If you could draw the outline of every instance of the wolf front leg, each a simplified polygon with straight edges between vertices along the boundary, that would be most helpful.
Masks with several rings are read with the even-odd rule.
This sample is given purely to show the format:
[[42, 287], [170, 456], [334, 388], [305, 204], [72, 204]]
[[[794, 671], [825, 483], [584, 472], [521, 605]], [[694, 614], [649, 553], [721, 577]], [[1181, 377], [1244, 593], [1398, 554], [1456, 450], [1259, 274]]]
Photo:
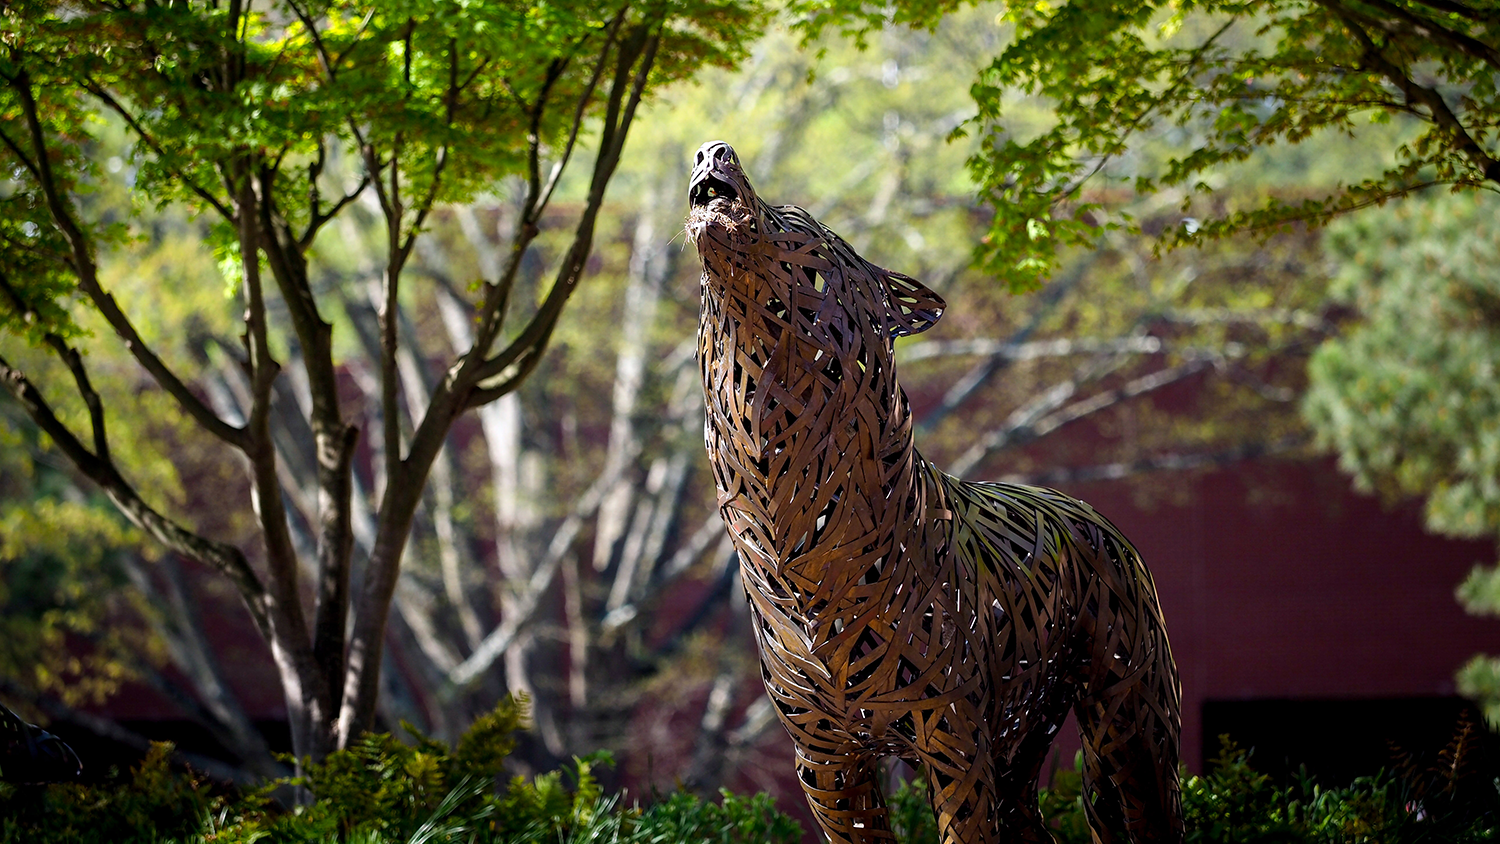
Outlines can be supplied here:
[[824, 834], [832, 844], [894, 844], [895, 839], [891, 831], [884, 799], [879, 787], [879, 762], [873, 756], [810, 752], [799, 744], [797, 751], [797, 773], [813, 813]]
[[[925, 775], [941, 841], [945, 844], [997, 844], [1001, 839], [1001, 808], [995, 789], [996, 775], [986, 728], [978, 709], [961, 698], [953, 706], [918, 714], [916, 720], [920, 736], [914, 751]], [[1031, 841], [1025, 837], [1018, 837], [1020, 841]]]

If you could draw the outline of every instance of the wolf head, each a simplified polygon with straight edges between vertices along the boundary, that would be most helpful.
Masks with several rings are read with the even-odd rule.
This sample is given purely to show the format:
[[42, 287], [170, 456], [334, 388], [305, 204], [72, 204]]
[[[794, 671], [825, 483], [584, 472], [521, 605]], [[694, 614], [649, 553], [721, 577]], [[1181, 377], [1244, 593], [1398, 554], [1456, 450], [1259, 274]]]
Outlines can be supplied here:
[[848, 324], [872, 328], [889, 338], [919, 333], [935, 324], [946, 305], [941, 297], [913, 278], [872, 265], [856, 253], [848, 244], [801, 209], [790, 206], [773, 208], [760, 200], [732, 146], [722, 140], [704, 143], [695, 154], [688, 192], [690, 209], [686, 228], [703, 261], [706, 275], [721, 284], [751, 274], [776, 287], [778, 281], [796, 286], [799, 298], [824, 299], [828, 291], [844, 312]]
[[710, 239], [740, 250], [753, 250], [764, 227], [759, 199], [744, 172], [734, 148], [722, 141], [710, 141], [699, 148], [694, 157], [694, 164], [689, 186], [690, 212], [686, 231], [702, 253], [707, 246], [704, 235], [710, 233]]
[[739, 198], [745, 205], [754, 205], [756, 201], [755, 193], [732, 146], [723, 141], [709, 141], [701, 146], [694, 156], [694, 163], [689, 190], [689, 199], [692, 206], [707, 206], [719, 199], [730, 203]]

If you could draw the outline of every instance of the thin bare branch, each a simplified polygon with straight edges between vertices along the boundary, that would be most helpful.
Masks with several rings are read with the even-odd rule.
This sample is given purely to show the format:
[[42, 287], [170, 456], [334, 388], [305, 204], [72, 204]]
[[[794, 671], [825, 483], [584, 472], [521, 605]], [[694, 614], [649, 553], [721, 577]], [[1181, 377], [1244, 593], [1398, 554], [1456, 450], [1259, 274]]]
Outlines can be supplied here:
[[33, 420], [83, 474], [101, 487], [120, 511], [134, 524], [152, 536], [169, 549], [209, 566], [223, 573], [236, 585], [257, 626], [265, 637], [271, 636], [265, 588], [238, 548], [207, 539], [180, 526], [145, 503], [112, 463], [90, 452], [56, 416], [41, 394], [21, 371], [0, 356], [0, 380]]
[[1012, 415], [1005, 425], [986, 434], [957, 460], [950, 469], [953, 474], [962, 476], [972, 471], [988, 456], [1002, 449], [1032, 441], [1129, 399], [1164, 388], [1205, 370], [1214, 364], [1215, 358], [1201, 357], [1133, 379], [1117, 388], [1105, 391], [1065, 406], [1066, 400], [1076, 393], [1077, 381], [1073, 380], [1061, 383], [1045, 393], [1039, 400]]
[[1250, 442], [1217, 451], [1159, 454], [1133, 461], [1054, 469], [1038, 473], [1002, 475], [998, 480], [1003, 482], [1049, 486], [1100, 481], [1117, 480], [1141, 474], [1165, 471], [1183, 471], [1205, 468], [1217, 468], [1248, 460], [1295, 451], [1307, 444], [1307, 438], [1301, 434], [1267, 442]]
[[554, 533], [545, 556], [534, 571], [529, 581], [518, 593], [511, 612], [503, 619], [501, 624], [484, 638], [467, 659], [448, 674], [448, 681], [457, 691], [472, 683], [502, 655], [522, 631], [534, 618], [542, 596], [549, 588], [587, 520], [597, 511], [607, 490], [613, 486], [629, 460], [600, 475], [577, 501]]
[[1183, 308], [1166, 310], [1153, 315], [1158, 319], [1175, 323], [1194, 325], [1215, 324], [1256, 324], [1263, 325], [1288, 324], [1313, 332], [1328, 333], [1335, 327], [1321, 315], [1304, 309], [1277, 308]]
[[[660, 579], [662, 583], [670, 583], [674, 581], [701, 559], [710, 546], [726, 537], [724, 522], [715, 508], [704, 520], [687, 541], [681, 545], [662, 569]], [[628, 624], [640, 614], [642, 599], [628, 603], [624, 603], [608, 611], [600, 624], [606, 633], [612, 632]]]
[[947, 341], [922, 341], [901, 347], [901, 362], [905, 363], [932, 358], [958, 356], [974, 356], [997, 357], [1013, 362], [1088, 354], [1157, 354], [1167, 350], [1160, 338], [1147, 335], [1135, 335], [1121, 338], [1100, 339], [1092, 338], [1064, 338], [1018, 343], [982, 338]]
[[[235, 693], [226, 680], [222, 664], [215, 654], [204, 631], [198, 602], [194, 597], [176, 555], [165, 554], [154, 567], [165, 587], [160, 588], [136, 554], [120, 554], [122, 564], [133, 585], [147, 598], [150, 605], [161, 610], [147, 613], [148, 621], [167, 648], [173, 664], [192, 686], [194, 694], [167, 692], [175, 702], [198, 717], [224, 746], [239, 756], [245, 766], [260, 777], [284, 776], [287, 772], [274, 758], [262, 735], [254, 727]], [[152, 671], [150, 678], [159, 689], [166, 685], [160, 672]]]
[[[979, 363], [949, 389], [938, 405], [916, 423], [916, 432], [922, 434], [932, 430], [949, 415], [956, 410], [976, 392], [1009, 366], [1013, 360], [1003, 355], [992, 354], [988, 359]], [[1072, 288], [1080, 282], [1099, 255], [1099, 251], [1095, 250], [1066, 276], [1055, 281], [1042, 291], [1030, 318], [1026, 324], [1011, 335], [1004, 345], [1015, 346], [1026, 343]]]

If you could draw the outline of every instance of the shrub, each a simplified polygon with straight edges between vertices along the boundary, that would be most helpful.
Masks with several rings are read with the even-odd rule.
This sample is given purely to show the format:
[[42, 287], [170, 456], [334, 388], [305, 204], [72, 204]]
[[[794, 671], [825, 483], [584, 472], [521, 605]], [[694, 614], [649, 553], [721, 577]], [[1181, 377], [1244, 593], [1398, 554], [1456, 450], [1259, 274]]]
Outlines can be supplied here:
[[[1500, 780], [1488, 780], [1475, 764], [1476, 726], [1465, 721], [1454, 738], [1429, 766], [1402, 755], [1392, 770], [1361, 778], [1342, 788], [1323, 788], [1303, 771], [1289, 784], [1282, 786], [1251, 767], [1251, 755], [1221, 736], [1221, 750], [1205, 776], [1182, 774], [1182, 794], [1187, 844], [1471, 844], [1500, 841]], [[1058, 844], [1090, 844], [1082, 794], [1082, 755], [1077, 756], [1073, 768], [1054, 771], [1051, 788], [1039, 788], [1039, 804]], [[919, 779], [902, 785], [889, 799], [893, 827], [901, 844], [939, 844], [925, 784]]]
[[[278, 780], [250, 792], [223, 792], [190, 772], [172, 768], [170, 744], [156, 744], [138, 767], [104, 785], [57, 785], [25, 788], [0, 784], [0, 844], [209, 844], [544, 844], [741, 844], [800, 844], [804, 831], [794, 820], [778, 812], [768, 796], [740, 797], [725, 791], [719, 803], [704, 802], [687, 793], [675, 793], [646, 808], [621, 806], [618, 795], [605, 795], [593, 771], [613, 762], [605, 752], [576, 760], [566, 769], [528, 779], [517, 777], [497, 791], [495, 779], [514, 744], [513, 733], [525, 719], [524, 704], [508, 699], [477, 721], [452, 748], [403, 724], [416, 740], [410, 745], [387, 734], [373, 734], [315, 764], [305, 763], [303, 776]], [[293, 789], [311, 797], [307, 804], [288, 811], [271, 798], [273, 792]]]
[[202, 828], [203, 819], [216, 801], [212, 786], [189, 773], [174, 771], [170, 765], [171, 744], [153, 744], [138, 767], [104, 785], [58, 784], [43, 786], [19, 786], [0, 782], [0, 844], [32, 844], [36, 842], [68, 842], [72, 844], [155, 844], [159, 841], [190, 838]]
[[[303, 777], [282, 779], [250, 792], [228, 792], [170, 764], [171, 746], [155, 744], [139, 766], [103, 785], [0, 786], [0, 844], [313, 844], [799, 844], [804, 830], [763, 794], [745, 798], [725, 791], [717, 804], [678, 791], [641, 808], [604, 793], [594, 771], [613, 762], [603, 753], [574, 760], [571, 766], [528, 779], [517, 777], [498, 790], [495, 779], [525, 717], [524, 705], [507, 699], [476, 723], [452, 748], [405, 725], [416, 741], [408, 745], [386, 734], [372, 735], [316, 764], [305, 764]], [[1183, 775], [1183, 804], [1188, 844], [1470, 844], [1499, 841], [1500, 781], [1488, 780], [1477, 763], [1477, 727], [1467, 723], [1430, 765], [1402, 756], [1391, 771], [1358, 779], [1344, 788], [1323, 788], [1304, 773], [1285, 786], [1252, 769], [1251, 755], [1225, 740], [1207, 775]], [[1039, 789], [1040, 806], [1059, 844], [1089, 844], [1081, 791], [1081, 757], [1070, 768], [1054, 771], [1050, 788]], [[924, 783], [903, 783], [889, 800], [893, 828], [902, 844], [937, 844], [938, 838]], [[270, 796], [276, 790], [300, 789], [311, 800], [293, 810], [284, 809]]]
[[1183, 802], [1188, 844], [1325, 844], [1418, 844], [1461, 844], [1496, 841], [1500, 802], [1500, 781], [1483, 778], [1474, 762], [1475, 726], [1465, 721], [1431, 766], [1422, 766], [1409, 756], [1400, 757], [1395, 769], [1356, 779], [1344, 788], [1322, 788], [1304, 770], [1284, 787], [1252, 769], [1251, 754], [1234, 746], [1226, 737], [1221, 737], [1221, 751], [1207, 775], [1183, 777]]

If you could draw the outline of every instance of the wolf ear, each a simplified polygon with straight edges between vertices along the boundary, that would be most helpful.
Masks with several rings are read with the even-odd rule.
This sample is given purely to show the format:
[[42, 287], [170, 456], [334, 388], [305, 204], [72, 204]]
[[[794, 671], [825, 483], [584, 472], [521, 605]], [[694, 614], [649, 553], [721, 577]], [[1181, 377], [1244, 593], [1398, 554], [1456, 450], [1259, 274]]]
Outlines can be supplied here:
[[905, 275], [887, 270], [881, 270], [887, 292], [890, 333], [893, 338], [921, 333], [931, 327], [937, 322], [946, 306], [944, 299], [917, 280]]

